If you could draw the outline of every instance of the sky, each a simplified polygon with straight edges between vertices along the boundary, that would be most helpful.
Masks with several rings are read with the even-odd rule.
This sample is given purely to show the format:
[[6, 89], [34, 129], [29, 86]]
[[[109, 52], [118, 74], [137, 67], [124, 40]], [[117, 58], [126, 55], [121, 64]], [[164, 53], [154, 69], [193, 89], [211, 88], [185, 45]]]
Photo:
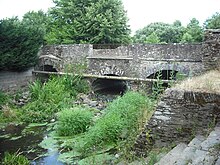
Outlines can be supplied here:
[[[216, 12], [220, 12], [220, 0], [122, 0], [129, 19], [129, 24], [131, 29], [133, 33], [137, 30], [142, 28], [150, 23], [157, 22], [172, 23], [176, 20], [180, 20], [184, 26], [194, 17], [199, 20], [201, 25], [202, 25], [205, 20], [210, 17]], [[53, 6], [52, 0], [0, 0], [0, 19], [7, 18], [14, 16], [19, 16], [21, 19], [24, 14], [29, 11], [37, 11], [41, 9], [47, 11], [48, 8]]]

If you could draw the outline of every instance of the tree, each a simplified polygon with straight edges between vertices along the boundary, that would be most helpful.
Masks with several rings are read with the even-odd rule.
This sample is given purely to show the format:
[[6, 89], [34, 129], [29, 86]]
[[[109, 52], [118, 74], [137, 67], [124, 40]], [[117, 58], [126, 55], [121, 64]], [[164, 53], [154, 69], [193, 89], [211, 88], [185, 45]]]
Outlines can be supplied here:
[[20, 21], [16, 17], [14, 18], [0, 20], [0, 53], [1, 57], [0, 64], [0, 70], [4, 69], [9, 70], [23, 70], [36, 64], [37, 56], [39, 49], [43, 42], [43, 33], [37, 28], [38, 27], [30, 26]]
[[177, 27], [181, 27], [182, 25], [181, 21], [180, 20], [176, 20], [175, 22], [174, 20], [173, 26]]
[[193, 42], [193, 38], [190, 34], [186, 32], [183, 36], [181, 40], [181, 43], [192, 43]]
[[46, 35], [46, 40], [50, 43], [54, 43], [58, 44], [65, 43], [94, 43], [98, 44], [121, 43], [128, 43], [130, 38], [129, 37], [130, 32], [129, 28], [127, 24], [127, 18], [121, 0], [102, 0], [98, 1], [94, 0], [53, 0], [56, 6], [49, 11], [50, 15], [52, 18], [50, 33]]
[[47, 16], [46, 12], [45, 14], [42, 10], [40, 10], [36, 12], [34, 11], [30, 11], [24, 14], [23, 19], [22, 17], [22, 22], [28, 26], [36, 27], [40, 30], [46, 34], [48, 23], [50, 20], [51, 19]]
[[148, 36], [147, 37], [145, 40], [145, 43], [160, 43], [160, 39], [159, 38], [155, 32], [152, 33]]
[[220, 29], [220, 13], [216, 12], [216, 13], [212, 15], [212, 17], [207, 19], [204, 24], [205, 28], [208, 29]]
[[201, 26], [200, 27], [199, 22], [196, 18], [192, 18], [194, 19], [191, 19], [189, 24], [187, 25], [186, 32], [187, 33], [192, 37], [192, 41], [193, 43], [197, 42], [201, 42], [203, 39], [203, 30]]
[[134, 38], [134, 42], [140, 43], [144, 43], [146, 38], [154, 32], [159, 38], [160, 42], [167, 43], [177, 43], [181, 41], [182, 36], [184, 32], [184, 27], [181, 26], [181, 22], [179, 20], [178, 25], [176, 21], [176, 23], [172, 25], [160, 22], [152, 23], [148, 25], [142, 29], [139, 30], [135, 33]]

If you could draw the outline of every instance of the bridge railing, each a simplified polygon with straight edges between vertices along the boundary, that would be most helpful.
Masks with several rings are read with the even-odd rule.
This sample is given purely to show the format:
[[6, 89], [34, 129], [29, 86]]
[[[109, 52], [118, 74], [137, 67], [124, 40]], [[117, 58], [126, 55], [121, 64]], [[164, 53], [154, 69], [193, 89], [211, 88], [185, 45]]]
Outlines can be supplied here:
[[[84, 77], [85, 78], [95, 78], [102, 79], [117, 80], [134, 81], [151, 82], [158, 82], [158, 79], [147, 79], [139, 78], [127, 77], [111, 76], [94, 75], [90, 74], [81, 74], [80, 76]], [[39, 71], [32, 71], [32, 73], [36, 75], [40, 74], [53, 75], [67, 75], [76, 76], [80, 74], [69, 73], [59, 72], [55, 72]], [[176, 80], [164, 80], [160, 79], [161, 82], [166, 83], [172, 82], [176, 82]]]

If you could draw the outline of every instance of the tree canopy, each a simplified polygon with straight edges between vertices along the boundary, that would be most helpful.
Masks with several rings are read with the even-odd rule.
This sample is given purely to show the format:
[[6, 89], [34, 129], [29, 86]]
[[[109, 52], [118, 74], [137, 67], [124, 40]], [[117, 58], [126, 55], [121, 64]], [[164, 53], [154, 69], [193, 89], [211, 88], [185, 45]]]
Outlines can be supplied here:
[[104, 44], [127, 43], [130, 41], [130, 30], [127, 24], [128, 20], [122, 4], [121, 0], [102, 0], [98, 1], [94, 0], [54, 0], [55, 6], [49, 11], [49, 15], [52, 20], [49, 26], [49, 33], [45, 36], [48, 43], [56, 44], [67, 43], [83, 43]]
[[220, 29], [220, 13], [217, 12], [210, 17], [212, 18], [208, 18], [205, 22], [204, 25], [206, 29]]
[[147, 37], [148, 38], [153, 33], [158, 37], [160, 42], [165, 43], [176, 43], [181, 41], [181, 38], [184, 32], [184, 27], [181, 26], [181, 22], [179, 21], [177, 21], [173, 23], [175, 24], [169, 24], [161, 22], [152, 23], [148, 25], [142, 29], [139, 30], [135, 33], [134, 38], [134, 42], [139, 43], [144, 43]]
[[43, 35], [42, 31], [37, 28], [19, 20], [16, 17], [14, 18], [0, 20], [0, 54], [1, 58], [0, 63], [0, 70], [4, 69], [11, 70], [23, 70], [36, 64], [37, 56], [39, 49], [43, 42]]

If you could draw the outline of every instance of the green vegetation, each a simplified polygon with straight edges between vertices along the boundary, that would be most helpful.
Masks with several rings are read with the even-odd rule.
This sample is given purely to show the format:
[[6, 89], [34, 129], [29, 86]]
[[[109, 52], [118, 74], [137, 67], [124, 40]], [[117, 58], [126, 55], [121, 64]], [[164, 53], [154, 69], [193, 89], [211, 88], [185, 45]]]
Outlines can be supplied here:
[[128, 43], [130, 39], [129, 35], [130, 33], [129, 27], [127, 24], [128, 18], [127, 20], [126, 14], [123, 8], [121, 0], [102, 0], [98, 1], [94, 0], [88, 0], [84, 1], [76, 0], [54, 0], [55, 6], [49, 11], [49, 15], [51, 19], [48, 28], [49, 33], [48, 33], [45, 38], [48, 44], [57, 44], [82, 43], [105, 44], [110, 44]]
[[6, 69], [9, 70], [23, 70], [27, 69], [27, 68], [35, 65], [37, 60], [37, 54], [41, 45], [42, 45], [43, 41], [43, 35], [44, 35], [41, 30], [34, 26], [30, 26], [21, 21], [16, 18], [9, 18], [11, 19], [6, 19], [0, 20], [0, 53], [1, 57], [0, 66], [0, 70]]
[[56, 124], [53, 128], [54, 129], [40, 145], [41, 146], [46, 149], [51, 148], [64, 151], [59, 155], [59, 160], [70, 164], [74, 162], [81, 164], [109, 164], [113, 161], [116, 161], [113, 153], [120, 153], [120, 160], [131, 161], [136, 157], [132, 151], [137, 136], [141, 131], [146, 121], [152, 116], [154, 101], [136, 92], [127, 92], [123, 97], [119, 97], [107, 106], [102, 115], [98, 117], [93, 115], [93, 110], [81, 107], [75, 107], [71, 109], [67, 109], [59, 112]]
[[8, 100], [8, 96], [3, 92], [0, 90], [0, 111], [2, 108], [2, 106], [6, 104]]
[[220, 29], [220, 13], [218, 12], [217, 12], [210, 17], [212, 18], [208, 18], [205, 22], [204, 25], [206, 29]]
[[85, 93], [89, 91], [85, 81], [83, 80], [78, 76], [73, 77], [69, 76], [64, 76], [62, 77], [53, 77], [49, 79], [47, 83], [43, 84], [39, 81], [37, 81], [32, 85], [30, 86], [31, 96], [32, 101], [23, 107], [22, 106], [21, 114], [27, 114], [25, 115], [21, 115], [21, 120], [27, 122], [43, 122], [56, 118], [56, 113], [62, 110], [62, 109], [69, 108], [73, 105], [69, 103], [76, 98], [77, 93], [85, 92]]
[[151, 115], [151, 111], [153, 106], [153, 102], [149, 99], [142, 95], [138, 93], [132, 92], [127, 92], [124, 96], [119, 98], [115, 100], [107, 107], [106, 112], [101, 118], [97, 120], [95, 124], [89, 128], [89, 129], [81, 138], [76, 144], [74, 148], [76, 147], [77, 151], [86, 154], [91, 154], [94, 150], [98, 151], [103, 149], [110, 145], [117, 145], [119, 150], [125, 147], [124, 144], [134, 142], [135, 139], [133, 139], [130, 137], [136, 138], [142, 127], [143, 122]]
[[2, 161], [2, 164], [5, 165], [29, 165], [30, 163], [28, 159], [24, 156], [19, 154], [20, 153], [16, 153], [12, 154], [7, 152], [4, 154], [4, 157]]
[[148, 25], [142, 29], [139, 29], [135, 34], [133, 38], [133, 42], [138, 43], [181, 43], [179, 42], [186, 43], [192, 43], [201, 42], [203, 38], [203, 28], [199, 25], [199, 21], [194, 18], [193, 19], [192, 18], [187, 26], [187, 27], [182, 26], [180, 21], [176, 21], [172, 24], [162, 23], [164, 22], [158, 22], [152, 23]]
[[[46, 84], [39, 81], [36, 81], [29, 87], [31, 95], [31, 100], [27, 104], [20, 108], [10, 105], [4, 106], [2, 111], [0, 111], [0, 117], [2, 122], [7, 121], [32, 123], [30, 122], [46, 122], [52, 119], [56, 119], [56, 113], [64, 109], [74, 106], [70, 103], [75, 100], [78, 93], [86, 93], [90, 91], [87, 83], [84, 79], [83, 81], [80, 76], [63, 76], [61, 77], [51, 77]], [[1, 104], [3, 104], [5, 99], [4, 95], [1, 91]]]
[[60, 112], [59, 111], [58, 118], [57, 129], [57, 133], [61, 136], [72, 136], [81, 133], [85, 132], [92, 123], [93, 113], [87, 109], [84, 109], [80, 107], [75, 107], [72, 109], [64, 110]]

